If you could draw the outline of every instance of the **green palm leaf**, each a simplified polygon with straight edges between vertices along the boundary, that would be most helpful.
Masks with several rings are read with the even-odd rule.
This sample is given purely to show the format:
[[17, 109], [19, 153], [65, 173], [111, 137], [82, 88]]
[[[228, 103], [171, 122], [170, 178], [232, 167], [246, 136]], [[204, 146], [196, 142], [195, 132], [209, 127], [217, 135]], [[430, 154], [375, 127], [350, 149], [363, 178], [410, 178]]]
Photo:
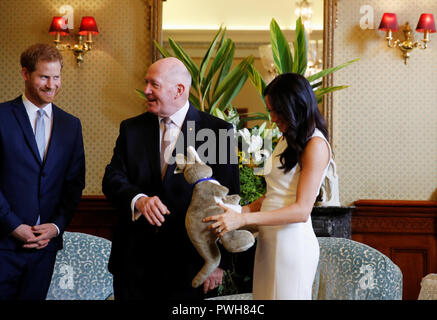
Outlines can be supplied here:
[[[254, 56], [249, 56], [237, 65], [219, 84], [213, 95], [213, 100], [216, 101], [220, 100], [220, 110], [225, 110], [235, 97], [241, 90], [244, 84], [248, 77], [248, 73], [247, 70], [254, 60]], [[212, 108], [212, 112], [219, 104], [215, 104]]]
[[178, 43], [171, 38], [169, 38], [169, 44], [175, 54], [175, 56], [183, 62], [189, 71], [192, 77], [193, 83], [195, 80], [197, 84], [199, 84], [197, 80], [198, 79], [199, 71], [197, 66], [191, 58], [183, 49]]
[[214, 93], [217, 89], [219, 85], [225, 78], [228, 74], [231, 68], [234, 59], [235, 49], [235, 44], [231, 41], [229, 44], [229, 48], [224, 52], [223, 59], [224, 59], [223, 64], [219, 70], [219, 72], [213, 89]]
[[240, 82], [240, 79], [246, 78], [247, 80], [248, 75], [248, 71], [249, 65], [253, 63], [254, 59], [254, 56], [249, 56], [242, 61], [231, 71], [219, 82], [217, 88], [214, 93], [213, 99], [220, 97], [224, 92], [229, 90], [233, 91], [236, 89], [232, 87], [236, 85]]
[[310, 82], [312, 82], [327, 75], [335, 72], [355, 62], [359, 60], [359, 58], [357, 59], [351, 60], [343, 64], [327, 69], [321, 71], [306, 78]]
[[299, 74], [304, 75], [306, 71], [307, 67], [307, 41], [303, 23], [302, 22], [300, 16], [296, 22], [296, 28], [294, 46], [294, 59], [292, 71]]
[[260, 73], [258, 72], [253, 65], [250, 65], [250, 66], [248, 70], [249, 74], [249, 78], [251, 82], [254, 86], [263, 103], [268, 114], [270, 112], [269, 111], [265, 103], [263, 93], [266, 86], [266, 84]]
[[200, 65], [200, 69], [199, 76], [200, 79], [203, 79], [206, 69], [209, 63], [211, 57], [213, 53], [220, 35], [222, 34], [223, 29], [220, 27], [219, 31], [216, 34], [213, 39]]
[[153, 41], [155, 45], [158, 49], [162, 55], [164, 57], [168, 57], [173, 56], [165, 49], [155, 40], [153, 40]]
[[273, 18], [270, 24], [270, 33], [272, 49], [274, 61], [275, 66], [279, 73], [292, 72], [293, 66], [293, 59], [289, 45], [289, 44], [276, 21]]
[[189, 99], [192, 105], [196, 108], [200, 110], [201, 110], [201, 107], [200, 102], [197, 96], [196, 96], [191, 92], [190, 91], [189, 98]]
[[322, 101], [323, 94], [324, 95], [328, 93], [344, 89], [350, 87], [346, 85], [342, 85], [340, 86], [335, 86], [323, 88], [320, 88], [314, 91], [318, 104], [319, 103]]
[[137, 94], [141, 97], [141, 98], [146, 99], [146, 96], [144, 92], [138, 89], [136, 89]]
[[[209, 97], [209, 91], [212, 86], [212, 84], [214, 77], [227, 60], [230, 53], [232, 49], [232, 42], [230, 39], [226, 39], [226, 40], [223, 44], [219, 49], [215, 57], [212, 62], [207, 74], [204, 78], [202, 82], [202, 88], [205, 88], [204, 93], [205, 96]], [[210, 101], [208, 97], [208, 104]]]

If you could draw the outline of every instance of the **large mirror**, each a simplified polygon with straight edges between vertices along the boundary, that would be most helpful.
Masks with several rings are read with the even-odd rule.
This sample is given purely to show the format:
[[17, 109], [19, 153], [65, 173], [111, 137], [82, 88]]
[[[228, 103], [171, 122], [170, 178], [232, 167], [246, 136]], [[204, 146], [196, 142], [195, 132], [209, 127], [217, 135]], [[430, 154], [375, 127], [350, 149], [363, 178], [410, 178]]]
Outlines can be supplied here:
[[[268, 73], [267, 66], [263, 65], [261, 46], [270, 43], [268, 25], [271, 19], [275, 18], [283, 29], [285, 36], [291, 41], [294, 37], [294, 24], [297, 16], [294, 11], [297, 3], [301, 4], [302, 0], [287, 0], [280, 6], [278, 2], [270, 2], [271, 7], [264, 8], [263, 18], [251, 17], [248, 10], [229, 10], [231, 6], [211, 8], [212, 3], [205, 1], [199, 1], [195, 8], [190, 8], [186, 1], [172, 0], [149, 0], [149, 28], [154, 39], [168, 47], [168, 37], [174, 38], [187, 51], [196, 63], [200, 62], [219, 25], [223, 23], [228, 29], [227, 34], [235, 43], [237, 48], [235, 56], [236, 62], [251, 54], [255, 56], [255, 66], [267, 79]], [[337, 0], [309, 0], [313, 11], [311, 26], [313, 30], [309, 36], [313, 61], [320, 60], [323, 64], [323, 68], [333, 67], [333, 39], [336, 20], [336, 8]], [[250, 112], [262, 112], [263, 104], [259, 100], [250, 84], [248, 82], [235, 100], [235, 105]], [[324, 98], [321, 109], [327, 121], [329, 130], [332, 138], [332, 109], [333, 101], [332, 94], [326, 94]], [[197, 12], [208, 12], [207, 18], [196, 18], [190, 15]], [[251, 7], [255, 6], [254, 1], [238, 0], [236, 1]], [[332, 76], [328, 76], [324, 80], [326, 86], [330, 86], [334, 83]], [[166, 8], [178, 13], [169, 20]], [[152, 46], [154, 59], [158, 59], [160, 55], [156, 48]], [[211, 11], [217, 11], [218, 18], [214, 22], [211, 18]], [[237, 21], [239, 25], [235, 25], [228, 15], [238, 17]], [[264, 28], [259, 26], [264, 23]]]

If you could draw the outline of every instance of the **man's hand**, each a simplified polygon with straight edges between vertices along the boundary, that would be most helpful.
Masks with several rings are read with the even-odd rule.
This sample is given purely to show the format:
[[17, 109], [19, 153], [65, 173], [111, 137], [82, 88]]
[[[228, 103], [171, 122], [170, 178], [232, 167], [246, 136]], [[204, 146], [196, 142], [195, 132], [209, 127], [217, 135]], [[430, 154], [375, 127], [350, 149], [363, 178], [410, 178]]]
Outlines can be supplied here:
[[58, 235], [58, 231], [56, 227], [51, 223], [44, 223], [46, 224], [42, 224], [34, 226], [32, 228], [33, 233], [37, 236], [33, 241], [26, 243], [28, 244], [23, 245], [23, 248], [30, 248], [41, 249], [47, 246], [50, 241], [50, 240]]
[[166, 206], [165, 206], [157, 196], [153, 197], [141, 197], [137, 200], [135, 204], [135, 208], [146, 218], [151, 225], [161, 226], [165, 220], [163, 216], [170, 213]]
[[31, 226], [25, 224], [21, 224], [12, 232], [12, 236], [13, 236], [20, 241], [26, 243], [35, 241], [36, 237], [33, 231]]
[[15, 229], [12, 234], [15, 238], [24, 243], [22, 247], [28, 249], [41, 249], [47, 246], [51, 239], [57, 236], [57, 230], [55, 226], [50, 223], [46, 223], [48, 224], [43, 224], [32, 227], [28, 225], [22, 224]]
[[224, 271], [220, 268], [216, 268], [205, 281], [204, 283], [203, 290], [205, 294], [209, 291], [214, 289], [220, 285], [222, 283]]

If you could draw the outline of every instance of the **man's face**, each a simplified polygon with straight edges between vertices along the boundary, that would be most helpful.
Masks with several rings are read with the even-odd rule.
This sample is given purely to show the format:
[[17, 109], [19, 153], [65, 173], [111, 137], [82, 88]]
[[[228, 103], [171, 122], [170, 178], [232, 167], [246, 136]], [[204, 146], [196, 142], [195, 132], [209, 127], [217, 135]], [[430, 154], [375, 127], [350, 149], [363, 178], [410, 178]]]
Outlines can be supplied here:
[[145, 80], [146, 85], [144, 90], [148, 103], [148, 111], [162, 117], [166, 117], [171, 115], [179, 109], [175, 105], [175, 101], [177, 93], [177, 87], [169, 78], [163, 68], [153, 64], [149, 69], [146, 75]]
[[22, 69], [22, 75], [25, 81], [25, 92], [26, 96], [32, 103], [41, 108], [50, 103], [54, 100], [61, 87], [61, 65], [59, 61], [43, 61], [41, 60], [37, 62], [35, 70], [31, 73], [25, 68]]

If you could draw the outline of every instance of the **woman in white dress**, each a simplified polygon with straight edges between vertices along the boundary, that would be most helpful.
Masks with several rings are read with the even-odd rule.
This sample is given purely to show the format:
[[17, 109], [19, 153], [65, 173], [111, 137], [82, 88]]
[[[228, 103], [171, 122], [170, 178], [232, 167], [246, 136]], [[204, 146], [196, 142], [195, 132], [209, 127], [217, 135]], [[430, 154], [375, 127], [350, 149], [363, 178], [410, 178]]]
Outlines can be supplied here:
[[331, 155], [331, 151], [328, 141], [328, 134], [323, 116], [319, 112], [315, 95], [309, 82], [300, 74], [288, 73], [277, 76], [264, 90], [265, 101], [272, 119], [283, 134], [265, 167], [270, 170], [265, 176], [267, 187], [266, 194], [254, 202], [242, 208], [241, 214], [220, 205], [225, 210], [225, 214], [208, 217], [204, 221], [215, 221], [209, 227], [221, 237], [224, 233], [247, 226], [257, 226], [259, 231], [255, 258], [253, 284], [253, 299], [265, 299], [310, 300], [312, 296], [312, 287], [319, 260], [319, 245], [313, 230], [310, 215], [322, 182], [326, 174]]

